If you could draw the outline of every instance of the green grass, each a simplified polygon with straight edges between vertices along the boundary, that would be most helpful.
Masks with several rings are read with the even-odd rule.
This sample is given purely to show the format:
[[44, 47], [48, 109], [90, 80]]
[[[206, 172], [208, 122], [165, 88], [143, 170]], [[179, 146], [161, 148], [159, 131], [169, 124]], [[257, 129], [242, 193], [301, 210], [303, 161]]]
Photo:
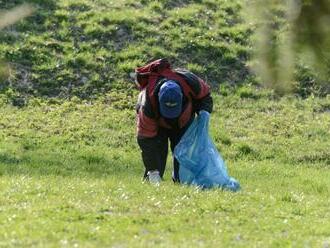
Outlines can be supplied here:
[[193, 187], [174, 185], [170, 180], [171, 166], [169, 162], [164, 182], [157, 188], [141, 182], [143, 167], [135, 137], [135, 126], [134, 103], [136, 95], [116, 98], [110, 94], [92, 102], [75, 99], [61, 103], [31, 100], [29, 106], [19, 109], [2, 103], [0, 118], [0, 247], [26, 246], [41, 247], [75, 246], [92, 247], [222, 247], [236, 246], [249, 247], [327, 247], [330, 242], [329, 200], [330, 192], [329, 150], [330, 134], [329, 98], [309, 98], [304, 100], [290, 97], [277, 99], [270, 93], [246, 87], [244, 90], [224, 96], [215, 94], [215, 111], [211, 117], [211, 134], [216, 145], [227, 162], [229, 173], [240, 181], [242, 189], [238, 194], [219, 190], [202, 191]]
[[[144, 0], [136, 1], [125, 0], [121, 1], [64, 0], [54, 1], [26, 0], [38, 7], [32, 16], [0, 32], [0, 58], [4, 59], [11, 65], [12, 71], [10, 78], [1, 84], [0, 91], [5, 92], [9, 89], [14, 89], [21, 97], [30, 96], [57, 96], [65, 98], [75, 95], [85, 99], [89, 97], [116, 89], [131, 89], [126, 83], [116, 83], [129, 81], [129, 72], [153, 58], [167, 57], [177, 66], [186, 67], [208, 79], [211, 84], [216, 86], [222, 83], [239, 84], [249, 80], [249, 74], [246, 63], [250, 47], [248, 41], [251, 27], [243, 21], [239, 14], [241, 7], [236, 0], [232, 3], [224, 0], [190, 1], [148, 1]], [[0, 2], [0, 8], [8, 9], [22, 2], [21, 0]]]
[[[225, 84], [234, 87], [251, 83], [262, 83], [250, 69], [255, 62], [251, 61], [254, 42], [251, 37], [254, 33], [255, 25], [245, 19], [247, 10], [251, 5], [246, 6], [244, 1], [208, 0], [164, 0], [160, 1], [136, 0], [107, 1], [103, 0], [15, 0], [13, 1], [0, 1], [0, 9], [9, 9], [24, 2], [31, 3], [37, 7], [33, 15], [12, 26], [0, 31], [0, 92], [11, 96], [13, 106], [24, 106], [30, 96], [70, 98], [74, 96], [84, 99], [90, 99], [110, 91], [121, 90], [132, 91], [129, 74], [138, 66], [143, 66], [148, 60], [164, 57], [168, 57], [175, 67], [185, 67], [206, 79], [215, 88]], [[293, 90], [301, 96], [306, 97], [312, 94], [325, 96], [330, 90], [310, 67], [297, 60]], [[273, 24], [282, 31], [286, 28], [282, 10], [274, 12], [278, 15]], [[3, 68], [3, 61], [10, 65], [10, 73]]]

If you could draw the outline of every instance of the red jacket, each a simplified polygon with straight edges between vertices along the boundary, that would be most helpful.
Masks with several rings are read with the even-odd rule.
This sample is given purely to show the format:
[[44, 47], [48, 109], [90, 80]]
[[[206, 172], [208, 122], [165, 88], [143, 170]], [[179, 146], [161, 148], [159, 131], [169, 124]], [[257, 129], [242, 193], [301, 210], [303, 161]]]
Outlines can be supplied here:
[[[157, 135], [159, 127], [168, 128], [183, 128], [191, 119], [195, 113], [203, 109], [209, 112], [212, 112], [213, 103], [210, 94], [210, 87], [201, 79], [189, 71], [183, 70], [172, 70], [167, 60], [163, 60], [154, 61], [145, 66], [136, 69], [137, 77], [137, 82], [141, 90], [139, 96], [136, 111], [137, 109], [137, 132], [139, 137], [153, 137]], [[184, 97], [182, 113], [177, 120], [177, 124], [175, 127], [160, 115], [158, 107], [158, 94], [160, 87], [166, 80], [174, 80], [182, 87]]]

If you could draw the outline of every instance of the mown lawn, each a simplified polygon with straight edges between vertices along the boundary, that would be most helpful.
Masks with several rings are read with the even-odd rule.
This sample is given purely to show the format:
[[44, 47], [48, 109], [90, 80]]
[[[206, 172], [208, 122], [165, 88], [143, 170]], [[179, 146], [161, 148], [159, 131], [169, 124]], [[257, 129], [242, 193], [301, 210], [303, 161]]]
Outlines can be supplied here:
[[175, 185], [170, 180], [170, 165], [163, 183], [159, 188], [140, 182], [143, 168], [135, 138], [134, 96], [118, 97], [114, 102], [115, 97], [107, 95], [93, 102], [74, 99], [70, 102], [56, 103], [31, 100], [29, 106], [19, 109], [2, 103], [0, 116], [0, 247], [155, 247], [322, 247], [330, 247], [330, 167], [330, 98], [309, 98], [304, 100], [292, 97], [277, 99], [267, 92], [254, 90], [246, 87], [233, 94], [215, 95], [215, 111], [211, 118], [211, 135], [227, 163], [230, 175], [238, 179], [243, 187], [239, 193], [232, 193], [219, 190], [202, 191], [197, 188]]

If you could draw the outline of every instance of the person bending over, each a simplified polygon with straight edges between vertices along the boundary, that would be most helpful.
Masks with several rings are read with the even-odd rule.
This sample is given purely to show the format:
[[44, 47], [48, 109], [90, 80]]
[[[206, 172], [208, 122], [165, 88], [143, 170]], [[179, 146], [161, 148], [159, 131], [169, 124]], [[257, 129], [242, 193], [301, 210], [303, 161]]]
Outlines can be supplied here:
[[[213, 108], [213, 103], [209, 85], [190, 71], [183, 69], [176, 69], [172, 70], [169, 62], [165, 59], [159, 59], [135, 70], [136, 82], [141, 90], [136, 107], [137, 117], [137, 141], [140, 148], [145, 169], [144, 175], [144, 179], [154, 184], [159, 184], [163, 177], [165, 169], [168, 152], [168, 147], [169, 141], [172, 154], [174, 149], [187, 129], [194, 119], [195, 115], [204, 110], [211, 113]], [[172, 178], [174, 182], [179, 182], [179, 162], [173, 157], [174, 165], [174, 170], [172, 174]]]

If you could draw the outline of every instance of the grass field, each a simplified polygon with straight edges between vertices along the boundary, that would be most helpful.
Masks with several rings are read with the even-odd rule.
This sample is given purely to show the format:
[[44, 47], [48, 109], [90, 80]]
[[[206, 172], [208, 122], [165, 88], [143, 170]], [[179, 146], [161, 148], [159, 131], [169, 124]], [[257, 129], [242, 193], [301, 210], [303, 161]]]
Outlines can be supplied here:
[[240, 181], [242, 189], [238, 194], [218, 190], [202, 191], [196, 188], [174, 185], [170, 178], [170, 162], [161, 188], [141, 183], [143, 167], [135, 140], [134, 96], [125, 98], [124, 105], [121, 100], [110, 102], [111, 94], [92, 102], [76, 99], [62, 103], [31, 101], [29, 106], [21, 109], [3, 104], [0, 113], [0, 247], [154, 247], [330, 247], [330, 170], [330, 155], [329, 151], [330, 133], [329, 98], [309, 98], [304, 100], [292, 97], [277, 99], [269, 92], [246, 87], [235, 93], [215, 94], [215, 111], [211, 118], [211, 133], [214, 141], [227, 162], [229, 173]]
[[[0, 9], [10, 9], [24, 2], [33, 3], [36, 7], [32, 16], [0, 31], [0, 247], [286, 247], [330, 247], [330, 97], [316, 97], [314, 72], [304, 65], [296, 72], [296, 95], [280, 97], [257, 86], [257, 80], [249, 68], [252, 46], [250, 38], [255, 28], [242, 17], [243, 1], [213, 0], [125, 0], [119, 1], [97, 0], [16, 0], [0, 2]], [[215, 189], [203, 191], [197, 188], [173, 184], [171, 178], [171, 159], [170, 155], [164, 182], [158, 188], [142, 182], [143, 166], [135, 136], [135, 100], [138, 94], [128, 74], [150, 59], [168, 57], [174, 65], [187, 68], [205, 79], [211, 85], [215, 102], [210, 124], [211, 137], [226, 161], [230, 175], [240, 182], [242, 191], [235, 193]], [[284, 20], [278, 17], [274, 26], [282, 25]]]

